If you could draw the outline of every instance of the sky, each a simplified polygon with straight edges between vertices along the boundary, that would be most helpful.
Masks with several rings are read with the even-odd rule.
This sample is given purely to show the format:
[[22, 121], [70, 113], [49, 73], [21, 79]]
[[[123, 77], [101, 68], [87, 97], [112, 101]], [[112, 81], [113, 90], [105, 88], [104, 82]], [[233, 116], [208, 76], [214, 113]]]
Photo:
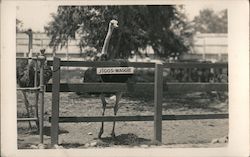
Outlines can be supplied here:
[[52, 20], [51, 15], [52, 13], [56, 13], [58, 5], [33, 5], [35, 6], [20, 5], [21, 6], [17, 6], [16, 14], [18, 19], [22, 21], [22, 28], [25, 29], [31, 28], [34, 31], [38, 31], [43, 32], [44, 30], [44, 26]]
[[[43, 4], [41, 5], [18, 5], [17, 8], [16, 12], [17, 18], [18, 19], [22, 21], [22, 28], [25, 29], [31, 28], [33, 31], [37, 31], [44, 32], [44, 26], [48, 24], [52, 19], [51, 17], [51, 13], [56, 13], [58, 5], [49, 5]], [[228, 8], [222, 3], [191, 3], [193, 4], [189, 4], [185, 5], [186, 14], [189, 20], [193, 20], [194, 16], [198, 15], [200, 10], [207, 8], [210, 8], [217, 12]]]

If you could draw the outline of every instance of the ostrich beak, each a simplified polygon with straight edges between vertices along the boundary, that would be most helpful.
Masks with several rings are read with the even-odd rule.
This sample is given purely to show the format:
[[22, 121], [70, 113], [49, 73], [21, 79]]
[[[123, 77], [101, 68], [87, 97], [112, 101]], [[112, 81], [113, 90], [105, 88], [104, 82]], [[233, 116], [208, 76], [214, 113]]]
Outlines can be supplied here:
[[117, 23], [114, 23], [114, 27], [116, 28], [120, 27], [118, 25], [118, 21]]

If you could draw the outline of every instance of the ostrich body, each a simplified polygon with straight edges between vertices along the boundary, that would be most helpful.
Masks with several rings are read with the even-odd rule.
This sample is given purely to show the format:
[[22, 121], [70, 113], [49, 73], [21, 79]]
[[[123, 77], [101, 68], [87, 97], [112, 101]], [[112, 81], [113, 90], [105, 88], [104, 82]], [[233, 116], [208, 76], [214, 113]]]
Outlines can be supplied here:
[[[17, 82], [18, 86], [22, 88], [29, 87], [39, 86], [40, 83], [39, 80], [40, 71], [37, 72], [37, 81], [36, 79], [37, 84], [35, 86], [35, 64], [36, 64], [34, 60], [25, 60], [21, 59], [23, 60], [17, 60], [16, 70], [16, 74]], [[44, 65], [44, 84], [48, 83], [48, 82], [52, 76], [52, 71], [50, 67], [46, 65]], [[23, 97], [24, 95], [25, 104], [27, 112], [27, 114], [30, 118], [29, 104], [30, 104], [27, 97], [26, 91], [23, 91], [22, 89]], [[45, 49], [42, 49], [41, 52], [42, 55], [44, 55]], [[38, 101], [38, 93], [36, 93], [37, 100], [36, 104]], [[31, 125], [29, 121], [29, 125], [31, 129]]]
[[[16, 68], [17, 82], [18, 86], [23, 88], [28, 87], [34, 87], [35, 85], [35, 61], [30, 61], [30, 64], [28, 60], [19, 60], [21, 61], [17, 61], [17, 70]], [[45, 65], [44, 68], [44, 84], [47, 84], [50, 79], [51, 79], [52, 75], [52, 71], [50, 67]], [[39, 74], [40, 76], [40, 71], [38, 71], [37, 76], [37, 82], [36, 86], [39, 86], [40, 84], [39, 80], [40, 80]]]
[[[84, 74], [84, 82], [126, 82], [131, 75], [97, 75], [96, 72], [96, 68], [90, 68], [86, 70]], [[106, 61], [111, 60], [110, 56], [107, 51], [108, 51], [108, 49], [109, 41], [110, 41], [113, 30], [118, 27], [118, 21], [114, 20], [111, 20], [109, 24], [108, 30], [101, 53], [100, 52], [94, 60], [97, 61]], [[119, 108], [119, 102], [121, 99], [123, 93], [122, 92], [113, 93], [115, 94], [115, 103], [113, 107], [114, 111], [114, 112], [115, 117]], [[105, 99], [104, 93], [101, 93], [100, 96], [102, 104], [102, 116], [104, 116], [107, 103]], [[98, 138], [101, 138], [102, 135], [104, 130], [104, 122], [102, 122], [100, 130], [98, 136]], [[111, 135], [114, 139], [115, 137], [115, 119], [113, 122], [113, 126]], [[125, 60], [114, 60], [120, 62], [124, 61]]]

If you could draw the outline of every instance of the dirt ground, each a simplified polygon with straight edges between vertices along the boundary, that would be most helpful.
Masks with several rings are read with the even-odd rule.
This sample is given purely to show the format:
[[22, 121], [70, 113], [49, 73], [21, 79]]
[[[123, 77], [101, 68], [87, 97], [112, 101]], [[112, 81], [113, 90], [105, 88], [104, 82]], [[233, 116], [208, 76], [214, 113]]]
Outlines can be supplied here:
[[[98, 134], [101, 124], [100, 122], [86, 123], [60, 123], [59, 145], [65, 148], [78, 148], [129, 147], [133, 148], [140, 147], [165, 147], [169, 148], [198, 147], [222, 147], [227, 146], [227, 142], [223, 141], [223, 140], [211, 143], [214, 139], [224, 137], [228, 135], [228, 119], [213, 119], [209, 120], [182, 120], [162, 121], [162, 144], [158, 144], [152, 141], [153, 137], [153, 122], [117, 122], [115, 130], [116, 136], [114, 140], [111, 136], [112, 122], [106, 122], [102, 139], [97, 139]], [[223, 94], [218, 97], [218, 94], [210, 95], [202, 93], [192, 93], [188, 94], [181, 94], [164, 96], [163, 105], [163, 115], [172, 114], [197, 114], [220, 113], [228, 113], [228, 108], [227, 95]], [[60, 116], [96, 116], [101, 115], [102, 110], [101, 105], [101, 100], [96, 95], [88, 95], [80, 96], [73, 93], [61, 93], [60, 98]], [[153, 115], [153, 109], [154, 103], [153, 99], [140, 99], [126, 96], [121, 99], [118, 115]], [[40, 142], [36, 127], [34, 122], [32, 122], [33, 129], [29, 130], [28, 122], [18, 122], [18, 149], [27, 149], [38, 148], [37, 146]], [[51, 116], [51, 93], [45, 93], [45, 133], [44, 138], [45, 148], [50, 148], [50, 124], [47, 117]], [[24, 105], [22, 94], [18, 91], [17, 96], [18, 100], [17, 105], [18, 105], [17, 118], [26, 117], [26, 111]], [[113, 111], [112, 107], [108, 106], [105, 115], [113, 115]], [[35, 95], [29, 94], [29, 99], [33, 104], [34, 96]], [[109, 104], [113, 104], [114, 101], [108, 99]]]

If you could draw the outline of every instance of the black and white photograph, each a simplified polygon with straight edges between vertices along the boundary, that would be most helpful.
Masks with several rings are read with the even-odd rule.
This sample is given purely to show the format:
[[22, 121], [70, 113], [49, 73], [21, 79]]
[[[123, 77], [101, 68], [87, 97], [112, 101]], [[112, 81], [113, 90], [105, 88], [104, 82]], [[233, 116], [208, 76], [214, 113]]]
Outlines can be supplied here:
[[[174, 156], [171, 152], [180, 156], [178, 149], [185, 149], [184, 154], [192, 156], [192, 149], [202, 152], [197, 156], [240, 156], [249, 155], [249, 92], [249, 55], [248, 44], [249, 26], [249, 18], [245, 21], [238, 17], [239, 22], [230, 20], [248, 11], [248, 7], [243, 7], [248, 1], [232, 1], [227, 3], [223, 0], [210, 2], [190, 1], [178, 1], [178, 3], [155, 3], [148, 1], [130, 3], [113, 1], [105, 2], [95, 1], [91, 2], [85, 1], [39, 1], [35, 2], [25, 1], [5, 3], [14, 14], [9, 22], [4, 23], [4, 32], [11, 30], [8, 37], [12, 39], [5, 40], [7, 33], [2, 33], [1, 48], [6, 56], [2, 55], [1, 62], [1, 76], [5, 75], [1, 82], [1, 115], [5, 120], [1, 122], [2, 127], [9, 125], [1, 133], [2, 142], [7, 139], [4, 134], [8, 128], [12, 136], [8, 142], [14, 142], [12, 147], [16, 149], [18, 153], [27, 152], [42, 155], [34, 152], [52, 151], [51, 156], [71, 156], [70, 150], [95, 152], [97, 156], [102, 156], [110, 150], [111, 156], [131, 156], [141, 152], [146, 156]], [[1, 15], [7, 22], [8, 9], [2, 9]], [[1, 155], [8, 157], [14, 154], [2, 154], [11, 148], [3, 147]], [[157, 154], [162, 150], [170, 150], [170, 154]], [[242, 41], [234, 41], [245, 32]], [[240, 143], [242, 147], [238, 150], [231, 150]], [[5, 47], [11, 47], [8, 56]], [[9, 121], [2, 116], [12, 116]], [[203, 152], [208, 150], [212, 150], [210, 155]], [[8, 93], [12, 93], [9, 98], [4, 98]], [[103, 155], [94, 151], [104, 151]], [[75, 156], [85, 156], [75, 152]], [[239, 11], [232, 11], [234, 7]], [[5, 88], [9, 87], [5, 95]], [[5, 104], [12, 105], [7, 108]]]

